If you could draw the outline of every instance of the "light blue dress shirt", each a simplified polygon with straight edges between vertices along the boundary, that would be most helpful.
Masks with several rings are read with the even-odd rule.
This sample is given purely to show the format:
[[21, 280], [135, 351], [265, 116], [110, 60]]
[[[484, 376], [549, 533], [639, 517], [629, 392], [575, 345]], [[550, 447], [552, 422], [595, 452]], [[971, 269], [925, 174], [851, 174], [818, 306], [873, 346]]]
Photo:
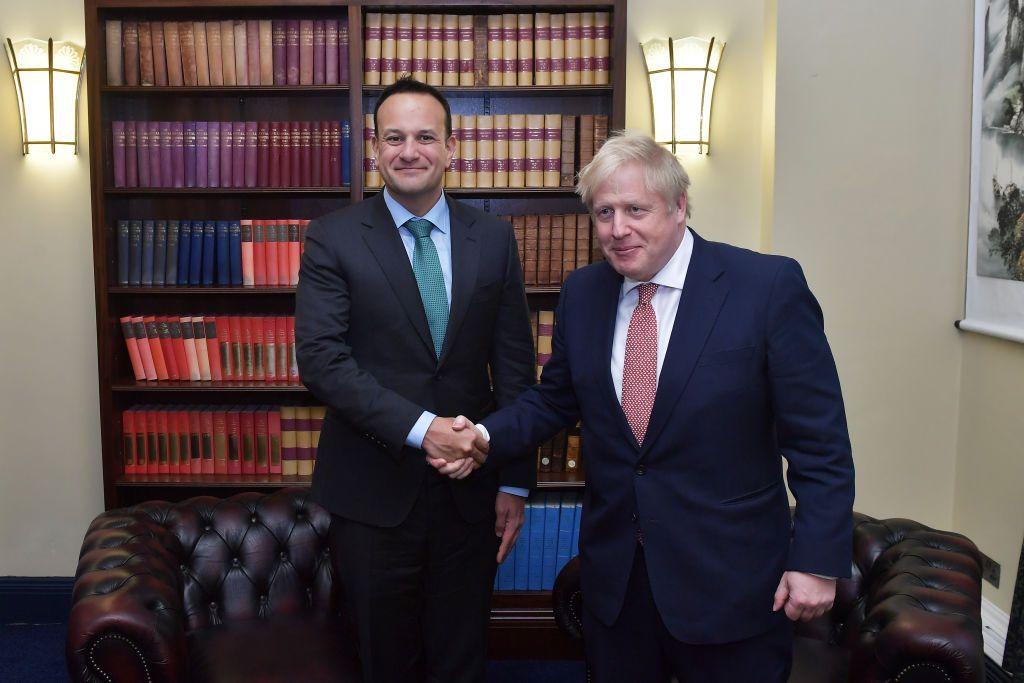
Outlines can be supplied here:
[[[449, 308], [451, 304], [452, 278], [450, 220], [450, 213], [443, 190], [438, 200], [424, 216], [416, 216], [394, 199], [386, 188], [383, 191], [385, 203], [396, 225], [411, 264], [416, 239], [405, 225], [410, 218], [422, 218], [431, 222], [437, 228], [432, 230], [430, 236], [436, 248], [442, 271]], [[420, 449], [429, 426], [436, 415], [425, 410], [412, 428], [405, 441], [406, 445]], [[502, 486], [500, 491], [524, 497], [528, 496], [528, 490], [516, 487], [508, 487]]]

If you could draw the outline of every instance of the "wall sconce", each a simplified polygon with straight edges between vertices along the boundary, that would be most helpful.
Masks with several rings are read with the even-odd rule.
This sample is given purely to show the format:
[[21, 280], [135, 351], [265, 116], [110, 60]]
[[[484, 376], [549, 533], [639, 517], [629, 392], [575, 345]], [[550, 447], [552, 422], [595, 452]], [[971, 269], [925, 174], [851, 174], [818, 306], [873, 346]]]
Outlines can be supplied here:
[[656, 38], [641, 44], [648, 74], [654, 123], [654, 139], [675, 154], [709, 154], [710, 148], [709, 138], [713, 92], [717, 74], [725, 44], [714, 39], [689, 37], [680, 39]]
[[84, 48], [69, 42], [33, 39], [26, 39], [13, 42], [8, 37], [5, 46], [18, 97], [23, 148], [23, 154], [48, 146], [52, 154], [56, 154], [58, 146], [70, 146], [74, 154], [77, 154], [78, 132], [78, 107], [84, 58]]

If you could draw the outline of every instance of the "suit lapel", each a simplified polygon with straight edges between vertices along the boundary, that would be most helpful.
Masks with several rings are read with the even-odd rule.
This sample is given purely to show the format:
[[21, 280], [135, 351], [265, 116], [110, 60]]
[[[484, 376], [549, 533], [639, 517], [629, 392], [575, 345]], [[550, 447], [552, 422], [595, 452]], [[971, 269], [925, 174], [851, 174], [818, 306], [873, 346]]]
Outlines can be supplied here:
[[615, 390], [610, 368], [610, 362], [617, 312], [623, 279], [611, 266], [606, 263], [602, 266], [604, 272], [599, 284], [600, 289], [593, 300], [597, 303], [597, 329], [593, 331], [593, 338], [596, 342], [594, 360], [597, 367], [597, 374], [602, 378], [601, 387], [607, 405], [613, 406], [614, 418], [623, 432], [627, 442], [636, 445], [636, 440], [626, 418]]
[[455, 339], [468, 310], [476, 282], [479, 262], [480, 246], [475, 232], [472, 228], [475, 218], [463, 211], [461, 205], [448, 198], [451, 254], [452, 294], [448, 323], [439, 364], [443, 364], [450, 352]]
[[363, 223], [365, 227], [363, 237], [368, 247], [373, 254], [416, 332], [431, 355], [435, 353], [422, 301], [409, 258], [392, 217], [385, 204], [383, 193], [378, 193], [373, 200], [373, 208]]
[[684, 391], [728, 293], [727, 279], [720, 276], [723, 272], [710, 244], [693, 233], [695, 243], [665, 358], [659, 378], [658, 387], [652, 412], [641, 453], [645, 452], [656, 441], [675, 405]]

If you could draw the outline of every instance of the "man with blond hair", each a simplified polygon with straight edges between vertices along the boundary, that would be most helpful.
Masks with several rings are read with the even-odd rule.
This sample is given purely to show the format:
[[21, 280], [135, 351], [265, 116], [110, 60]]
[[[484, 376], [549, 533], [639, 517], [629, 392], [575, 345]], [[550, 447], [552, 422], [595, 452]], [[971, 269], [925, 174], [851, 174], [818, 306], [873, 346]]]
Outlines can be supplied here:
[[[562, 288], [553, 336], [553, 350], [540, 383], [476, 426], [489, 441], [488, 465], [516, 456], [582, 418], [587, 481], [580, 536], [584, 633], [588, 661], [597, 682], [688, 680], [692, 682], [786, 682], [791, 668], [793, 621], [811, 619], [829, 610], [835, 594], [835, 577], [848, 576], [851, 569], [853, 466], [840, 386], [819, 308], [796, 261], [707, 241], [687, 227], [689, 178], [674, 156], [645, 135], [625, 134], [610, 138], [580, 176], [577, 191], [593, 217], [605, 261], [573, 272]], [[798, 503], [791, 519], [781, 459], [788, 461], [788, 483]], [[458, 464], [431, 460], [442, 473], [462, 474]], [[453, 428], [468, 428], [469, 422], [459, 419]]]

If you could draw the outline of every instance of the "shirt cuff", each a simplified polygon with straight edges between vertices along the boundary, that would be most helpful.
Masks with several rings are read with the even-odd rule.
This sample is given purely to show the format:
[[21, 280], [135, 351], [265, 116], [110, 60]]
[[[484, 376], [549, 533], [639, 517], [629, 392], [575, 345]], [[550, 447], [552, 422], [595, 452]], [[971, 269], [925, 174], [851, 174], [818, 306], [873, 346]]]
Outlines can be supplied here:
[[485, 426], [479, 423], [476, 423], [475, 426], [480, 432], [484, 438], [486, 442], [490, 443], [490, 436], [488, 431]]
[[424, 411], [411, 429], [406, 439], [405, 444], [411, 448], [421, 449], [424, 438], [429, 427], [436, 415], [428, 411]]
[[829, 580], [836, 580], [836, 577], [832, 576], [823, 575], [814, 573], [809, 573], [813, 576], [824, 579]]
[[526, 499], [529, 495], [529, 490], [523, 488], [507, 486], [500, 486], [498, 491], [518, 496]]

